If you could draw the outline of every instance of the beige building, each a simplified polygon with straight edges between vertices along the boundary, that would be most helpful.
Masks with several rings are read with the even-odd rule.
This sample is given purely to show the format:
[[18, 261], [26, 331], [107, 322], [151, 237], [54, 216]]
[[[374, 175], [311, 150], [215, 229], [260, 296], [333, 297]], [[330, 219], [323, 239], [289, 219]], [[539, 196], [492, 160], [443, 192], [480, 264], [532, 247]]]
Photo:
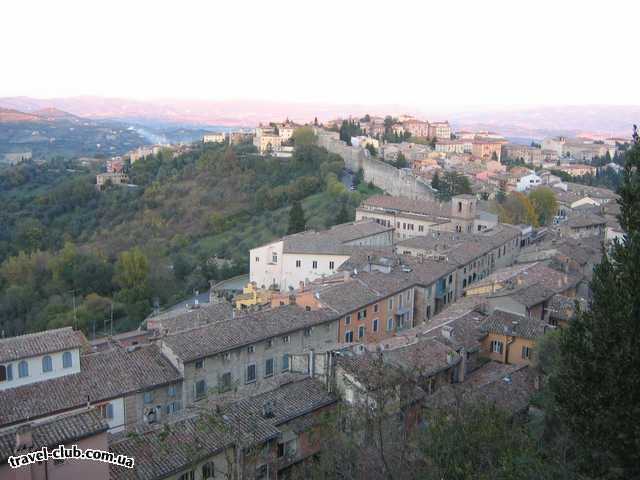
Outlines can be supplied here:
[[272, 152], [279, 152], [282, 148], [282, 139], [276, 131], [274, 127], [261, 127], [256, 128], [253, 142], [260, 154], [266, 154]]
[[226, 134], [222, 132], [219, 132], [215, 133], [208, 133], [203, 135], [203, 143], [224, 143], [226, 140]]
[[119, 172], [121, 173], [101, 173], [97, 174], [96, 179], [96, 188], [101, 191], [105, 189], [109, 185], [127, 185], [129, 182], [129, 178], [127, 174]]
[[450, 139], [452, 131], [448, 121], [443, 122], [437, 122], [429, 123], [428, 131], [429, 133], [429, 138], [434, 138], [439, 140], [442, 139]]

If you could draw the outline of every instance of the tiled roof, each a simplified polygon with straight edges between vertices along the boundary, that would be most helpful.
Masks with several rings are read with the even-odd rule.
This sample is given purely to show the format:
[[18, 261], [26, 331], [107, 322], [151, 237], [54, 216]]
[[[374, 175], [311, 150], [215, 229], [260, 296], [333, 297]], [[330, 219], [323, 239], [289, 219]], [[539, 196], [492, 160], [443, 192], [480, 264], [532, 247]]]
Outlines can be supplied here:
[[327, 230], [318, 232], [314, 231], [308, 231], [283, 237], [283, 253], [300, 253], [335, 254], [350, 255], [354, 249], [348, 243], [361, 239], [393, 230], [393, 227], [385, 227], [372, 220], [362, 220], [360, 221], [337, 225]]
[[567, 220], [566, 224], [571, 228], [581, 228], [596, 225], [602, 225], [606, 224], [605, 218], [599, 215], [591, 214], [585, 214], [583, 215], [576, 215], [572, 216]]
[[82, 333], [75, 331], [70, 327], [34, 333], [3, 339], [0, 340], [0, 363], [8, 362], [20, 359], [59, 351], [79, 348], [84, 345]]
[[[422, 336], [435, 336], [444, 343], [451, 346], [456, 349], [463, 348], [467, 351], [477, 351], [480, 347], [480, 341], [485, 335], [481, 330], [481, 326], [486, 317], [485, 315], [475, 309], [454, 317], [435, 318], [427, 326], [422, 328]], [[447, 338], [442, 330], [447, 330], [449, 336]], [[454, 302], [445, 312], [453, 308], [455, 304]], [[475, 298], [473, 296], [464, 298]]]
[[567, 297], [560, 294], [555, 294], [551, 299], [547, 308], [551, 316], [549, 317], [567, 321], [571, 320], [575, 317], [576, 311], [576, 302], [579, 304], [580, 308], [584, 311], [588, 309], [588, 304], [586, 300], [581, 298], [579, 299]]
[[[32, 424], [31, 428], [33, 447], [30, 451], [36, 450], [45, 446], [49, 447], [72, 442], [106, 431], [108, 427], [107, 422], [102, 418], [97, 410], [92, 408], [81, 412], [60, 417], [37, 424]], [[16, 431], [20, 428], [26, 428], [22, 426], [4, 431], [0, 436], [0, 463], [4, 463], [14, 452], [16, 444]]]
[[412, 344], [382, 351], [387, 361], [404, 369], [408, 372], [422, 376], [427, 377], [446, 369], [460, 361], [460, 357], [453, 350], [438, 339], [433, 338], [419, 339]]
[[530, 339], [534, 339], [544, 334], [545, 322], [541, 320], [517, 315], [499, 310], [496, 310], [484, 319], [480, 328], [482, 332], [520, 337]]
[[164, 332], [173, 333], [206, 325], [212, 323], [225, 320], [230, 320], [233, 316], [233, 308], [231, 304], [227, 302], [216, 303], [203, 305], [189, 311], [167, 312], [147, 319], [148, 325], [155, 325]]
[[276, 336], [283, 335], [309, 327], [330, 321], [335, 318], [335, 313], [327, 309], [308, 311], [295, 305], [286, 305], [280, 307], [239, 316], [230, 321], [217, 322], [204, 326], [166, 336], [162, 341], [182, 362], [187, 362], [237, 348]]
[[[302, 419], [308, 420], [310, 413], [337, 402], [337, 398], [326, 390], [321, 383], [308, 377], [302, 380], [289, 383], [271, 391], [243, 399], [221, 408], [218, 415], [213, 409], [210, 413], [189, 416], [163, 426], [148, 427], [139, 434], [135, 434], [112, 443], [111, 451], [134, 457], [137, 461], [133, 470], [111, 466], [111, 477], [117, 480], [132, 479], [143, 480], [161, 478], [180, 472], [195, 461], [204, 460], [225, 448], [239, 443], [245, 446], [258, 445], [281, 434], [278, 425]], [[271, 406], [271, 416], [265, 416], [263, 410], [266, 404]], [[299, 429], [306, 425], [297, 425]]]
[[113, 349], [81, 356], [81, 372], [0, 391], [0, 425], [15, 423], [27, 419], [40, 417], [86, 405], [87, 401], [93, 402], [102, 401], [158, 386], [179, 381], [181, 378], [180, 374], [162, 354], [156, 345], [145, 345], [130, 351], [120, 348]]
[[414, 199], [406, 197], [382, 195], [375, 195], [363, 201], [361, 208], [376, 208], [400, 211], [422, 215], [428, 215], [448, 217], [451, 215], [451, 208], [449, 203], [443, 203]]

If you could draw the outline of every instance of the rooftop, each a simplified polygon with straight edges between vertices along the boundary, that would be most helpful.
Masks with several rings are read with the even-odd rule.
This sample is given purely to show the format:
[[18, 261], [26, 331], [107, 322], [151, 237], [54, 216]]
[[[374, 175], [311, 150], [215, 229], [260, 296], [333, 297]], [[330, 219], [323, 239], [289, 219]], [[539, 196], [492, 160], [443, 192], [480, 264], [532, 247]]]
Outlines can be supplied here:
[[329, 309], [323, 309], [308, 311], [295, 305], [286, 305], [277, 308], [255, 312], [240, 316], [230, 321], [222, 321], [169, 335], [163, 338], [162, 342], [183, 362], [188, 362], [227, 351], [277, 336], [283, 335], [309, 327], [330, 321], [335, 318], [335, 314]]
[[88, 401], [95, 402], [114, 398], [154, 387], [179, 381], [181, 378], [180, 374], [162, 354], [156, 345], [146, 345], [129, 349], [117, 348], [81, 356], [81, 372], [0, 391], [0, 425], [11, 424], [28, 419], [41, 417], [50, 414], [84, 406]]
[[[98, 411], [92, 408], [74, 414], [63, 416], [37, 424], [31, 425], [33, 447], [30, 451], [42, 448], [44, 446], [50, 447], [62, 444], [68, 444], [104, 432], [108, 429], [108, 424], [100, 415]], [[0, 435], [0, 462], [4, 463], [14, 452], [16, 445], [16, 431], [26, 426], [22, 426], [3, 431]]]
[[157, 326], [152, 328], [161, 328], [163, 332], [172, 333], [202, 326], [219, 321], [230, 320], [233, 315], [233, 308], [231, 304], [227, 302], [207, 304], [199, 304], [199, 306], [190, 310], [183, 309], [171, 311], [147, 318], [148, 327]]
[[427, 215], [447, 217], [451, 215], [450, 203], [443, 203], [432, 201], [414, 199], [406, 197], [382, 195], [375, 195], [363, 201], [360, 208], [371, 208], [391, 210], [406, 212], [421, 215]]
[[480, 328], [482, 332], [519, 337], [530, 339], [534, 339], [544, 334], [545, 326], [545, 322], [540, 320], [514, 314], [500, 310], [496, 310], [484, 319]]
[[8, 362], [24, 358], [36, 356], [66, 350], [81, 348], [85, 343], [83, 333], [75, 331], [70, 327], [66, 327], [58, 329], [27, 334], [0, 340], [0, 363]]

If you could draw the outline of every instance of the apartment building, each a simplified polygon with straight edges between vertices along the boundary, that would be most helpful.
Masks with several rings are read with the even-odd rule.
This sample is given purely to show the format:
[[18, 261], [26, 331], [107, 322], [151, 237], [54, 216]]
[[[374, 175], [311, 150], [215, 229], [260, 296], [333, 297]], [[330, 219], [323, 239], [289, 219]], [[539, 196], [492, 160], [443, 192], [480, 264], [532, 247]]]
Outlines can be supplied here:
[[423, 236], [434, 230], [461, 232], [470, 232], [474, 230], [474, 224], [478, 216], [476, 197], [469, 195], [459, 195], [452, 198], [450, 202], [427, 201], [393, 196], [376, 195], [368, 198], [356, 209], [356, 220], [373, 220], [384, 226], [394, 228], [396, 241], [419, 236]]
[[482, 348], [485, 355], [491, 359], [503, 363], [521, 365], [528, 365], [532, 363], [536, 340], [546, 333], [547, 325], [543, 319], [524, 316], [500, 310], [496, 310], [484, 320], [480, 330], [486, 335], [482, 341]]
[[296, 305], [287, 305], [277, 308], [239, 315], [230, 320], [222, 321], [165, 336], [160, 341], [162, 351], [184, 378], [183, 385], [183, 397], [186, 405], [205, 400], [209, 397], [222, 399], [239, 395], [250, 395], [275, 386], [282, 375], [291, 369], [290, 354], [313, 351], [325, 351], [335, 346], [338, 336], [338, 321], [334, 312], [325, 308], [308, 310]]
[[363, 247], [377, 248], [392, 245], [394, 236], [394, 227], [384, 226], [372, 220], [358, 220], [354, 222], [338, 225], [324, 231], [308, 231], [288, 236], [250, 250], [250, 281], [255, 283], [259, 288], [271, 288], [275, 290], [286, 291], [290, 288], [298, 288], [301, 283], [308, 283], [327, 275], [335, 273], [342, 263], [348, 259], [355, 249]]
[[96, 188], [100, 191], [105, 189], [111, 185], [127, 185], [129, 182], [129, 176], [125, 173], [120, 172], [118, 173], [100, 173], [96, 175]]
[[440, 140], [443, 139], [450, 139], [452, 131], [448, 121], [442, 122], [435, 122], [429, 123], [428, 130], [429, 134], [428, 137], [434, 139]]
[[545, 160], [545, 156], [542, 149], [540, 148], [525, 145], [511, 144], [506, 145], [502, 145], [502, 155], [507, 158], [513, 160], [520, 160], [524, 162], [538, 167], [542, 166]]
[[435, 145], [435, 151], [445, 153], [455, 153], [459, 154], [468, 153], [472, 153], [473, 147], [473, 140], [455, 139], [456, 140], [449, 139], [443, 139], [438, 141]]
[[274, 152], [279, 152], [282, 148], [282, 139], [276, 131], [274, 127], [266, 127], [260, 126], [255, 129], [255, 132], [253, 142], [259, 153], [263, 155]]
[[226, 134], [222, 132], [217, 132], [213, 133], [207, 133], [203, 135], [203, 143], [224, 143], [226, 140]]
[[0, 403], [5, 407], [0, 410], [0, 429], [75, 411], [88, 406], [96, 406], [108, 424], [110, 433], [126, 430], [138, 423], [158, 421], [177, 412], [182, 406], [181, 387], [181, 376], [155, 345], [136, 346], [126, 349], [118, 347], [95, 353], [88, 353], [86, 341], [81, 333], [68, 328], [47, 331], [0, 340], [1, 361], [0, 374]]
[[483, 160], [495, 160], [500, 161], [503, 144], [507, 141], [494, 139], [476, 137], [472, 144], [472, 155]]

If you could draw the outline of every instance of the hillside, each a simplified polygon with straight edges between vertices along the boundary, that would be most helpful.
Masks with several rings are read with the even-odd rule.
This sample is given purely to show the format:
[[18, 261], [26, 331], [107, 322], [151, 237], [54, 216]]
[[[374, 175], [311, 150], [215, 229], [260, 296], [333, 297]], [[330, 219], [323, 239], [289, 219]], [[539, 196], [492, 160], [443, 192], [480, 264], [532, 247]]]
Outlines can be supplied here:
[[175, 158], [169, 151], [135, 163], [129, 175], [136, 188], [113, 188], [101, 193], [96, 192], [93, 173], [68, 161], [53, 161], [45, 166], [29, 162], [0, 174], [0, 201], [5, 207], [0, 213], [0, 327], [8, 334], [66, 325], [74, 322], [74, 294], [77, 308], [75, 315], [79, 326], [89, 332], [95, 322], [100, 328], [113, 300], [115, 304], [116, 329], [133, 328], [149, 313], [153, 304], [169, 305], [192, 293], [194, 289], [205, 290], [210, 280], [220, 280], [248, 270], [248, 252], [250, 248], [282, 235], [286, 232], [291, 201], [301, 200], [310, 227], [319, 229], [331, 225], [344, 204], [352, 217], [356, 206], [369, 191], [349, 192], [337, 179], [344, 166], [343, 159], [313, 145], [299, 146], [293, 158], [287, 160], [259, 157], [251, 144], [234, 147], [199, 145], [195, 151]]
[[44, 121], [44, 119], [37, 114], [25, 113], [17, 110], [2, 108], [0, 108], [0, 123], [12, 123], [33, 122], [35, 123]]

